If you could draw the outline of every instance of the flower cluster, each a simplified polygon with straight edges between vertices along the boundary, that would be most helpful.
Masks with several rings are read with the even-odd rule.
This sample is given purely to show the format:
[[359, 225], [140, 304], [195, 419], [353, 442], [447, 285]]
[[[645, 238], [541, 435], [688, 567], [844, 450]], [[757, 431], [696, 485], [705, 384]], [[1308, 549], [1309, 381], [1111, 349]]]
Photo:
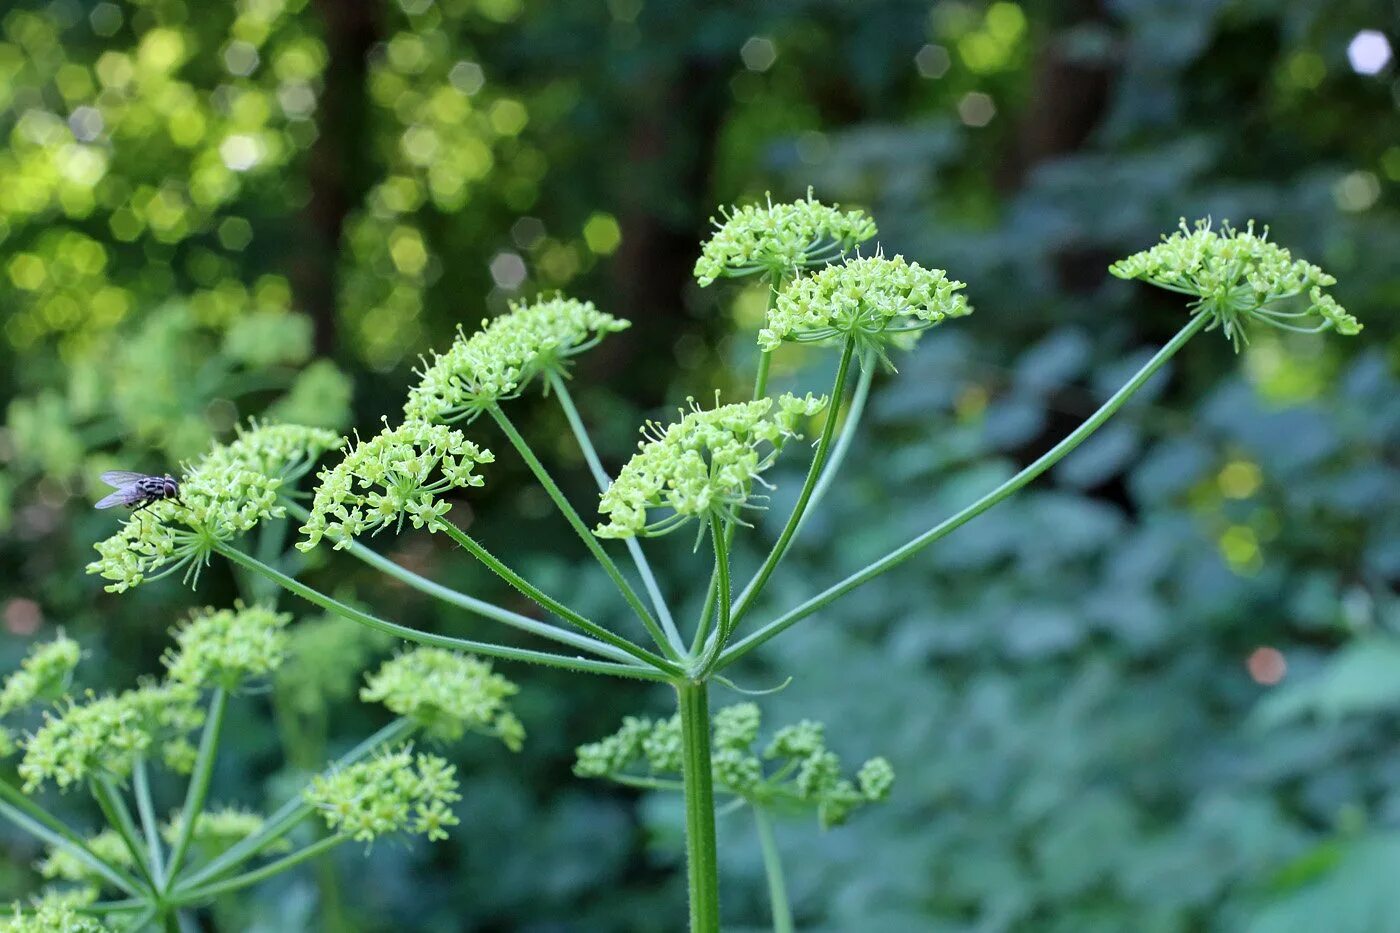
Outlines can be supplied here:
[[163, 659], [171, 680], [197, 688], [210, 687], [234, 688], [245, 679], [265, 676], [276, 670], [284, 661], [287, 651], [286, 627], [293, 617], [265, 607], [236, 605], [234, 609], [203, 609], [193, 614], [190, 620], [175, 630], [176, 648], [167, 651]]
[[[265, 818], [258, 813], [234, 807], [223, 807], [218, 809], [200, 812], [195, 819], [191, 836], [192, 843], [202, 859], [213, 859], [234, 845], [260, 832], [265, 824]], [[183, 812], [176, 810], [171, 819], [161, 826], [161, 834], [172, 847], [180, 836], [183, 825]], [[262, 851], [269, 853], [288, 850], [292, 847], [290, 841], [283, 839], [272, 844]]]
[[460, 334], [449, 349], [424, 365], [419, 383], [411, 389], [404, 411], [409, 419], [450, 422], [474, 417], [502, 400], [517, 396], [536, 376], [562, 370], [569, 358], [596, 345], [605, 335], [626, 329], [630, 323], [598, 310], [592, 303], [557, 297], [512, 305], [510, 312], [485, 322], [473, 335]]
[[[1118, 278], [1142, 280], [1166, 289], [1193, 297], [1192, 313], [1212, 316], [1211, 329], [1219, 327], [1238, 349], [1247, 339], [1243, 326], [1247, 320], [1282, 329], [1315, 332], [1330, 329], [1344, 335], [1357, 335], [1363, 326], [1323, 290], [1335, 284], [1335, 278], [1310, 262], [1295, 260], [1287, 249], [1269, 241], [1267, 228], [1257, 235], [1252, 221], [1242, 231], [1224, 221], [1217, 232], [1208, 220], [1198, 221], [1192, 229], [1182, 218], [1179, 231], [1163, 237], [1161, 243], [1112, 264], [1108, 270]], [[1291, 311], [1278, 307], [1279, 303], [1307, 294], [1307, 307]], [[1299, 322], [1316, 321], [1311, 328], [1298, 327]]]
[[310, 516], [301, 530], [308, 538], [296, 546], [310, 551], [325, 536], [339, 548], [347, 548], [356, 536], [368, 531], [374, 534], [390, 526], [400, 529], [406, 517], [416, 527], [432, 527], [452, 506], [438, 497], [451, 489], [482, 486], [485, 480], [474, 471], [478, 465], [494, 462], [493, 453], [470, 442], [461, 432], [443, 425], [411, 420], [357, 443], [336, 466], [320, 473]]
[[455, 740], [470, 730], [498, 737], [513, 751], [519, 751], [524, 738], [524, 726], [506, 705], [507, 699], [518, 692], [518, 686], [493, 671], [490, 662], [438, 648], [418, 648], [388, 661], [369, 677], [360, 694], [361, 701], [382, 703], [395, 714], [408, 717], [419, 723], [434, 739]]
[[[779, 729], [761, 756], [753, 750], [761, 729], [761, 714], [756, 704], [744, 703], [720, 709], [712, 718], [712, 763], [715, 782], [725, 790], [756, 805], [801, 805], [814, 809], [823, 828], [841, 824], [858, 807], [887, 798], [895, 777], [890, 762], [880, 756], [866, 761], [852, 779], [843, 776], [841, 759], [826, 747], [823, 725], [807, 720]], [[575, 773], [586, 778], [610, 778], [626, 784], [629, 779], [673, 775], [681, 770], [681, 729], [678, 716], [662, 720], [628, 717], [619, 731], [595, 743], [578, 747]], [[638, 765], [645, 765], [645, 772], [638, 773]]]
[[27, 793], [35, 790], [50, 779], [62, 790], [97, 777], [127, 778], [137, 758], [156, 750], [177, 771], [190, 764], [186, 734], [203, 722], [203, 711], [197, 704], [198, 692], [184, 684], [149, 683], [117, 695], [97, 696], [89, 693], [84, 702], [71, 704], [56, 715], [46, 712], [44, 724], [23, 743], [24, 754], [18, 769]]
[[[825, 409], [828, 399], [785, 395], [776, 400], [764, 399], [701, 409], [691, 400], [692, 410], [675, 423], [664, 426], [651, 422], [642, 430], [645, 440], [600, 499], [599, 511], [610, 520], [594, 529], [597, 536], [615, 538], [668, 533], [690, 518], [716, 517], [737, 521], [752, 495], [752, 486], [773, 463], [788, 440], [797, 437], [798, 422]], [[649, 524], [648, 509], [669, 507], [675, 514]]]
[[78, 643], [61, 634], [53, 640], [33, 647], [22, 662], [20, 669], [6, 678], [0, 690], [0, 717], [7, 716], [37, 702], [46, 703], [56, 702], [66, 694], [72, 675], [81, 655]]
[[[37, 863], [36, 867], [40, 875], [47, 880], [61, 880], [99, 887], [106, 881], [85, 863], [74, 856], [69, 848], [54, 846], [48, 849], [44, 858]], [[132, 858], [130, 852], [115, 829], [107, 828], [86, 840], [87, 849], [109, 864], [124, 868], [132, 867]]]
[[781, 292], [764, 328], [758, 333], [759, 348], [770, 352], [784, 341], [819, 342], [839, 337], [856, 339], [858, 347], [870, 347], [883, 356], [885, 347], [908, 348], [921, 332], [947, 319], [965, 316], [972, 310], [965, 297], [957, 293], [965, 284], [948, 278], [942, 269], [926, 269], [899, 256], [888, 258], [876, 255], [826, 267], [812, 275], [799, 278]]
[[842, 211], [835, 205], [828, 206], [814, 199], [810, 188], [806, 200], [774, 205], [770, 197], [764, 205], [754, 204], [720, 210], [723, 219], [712, 219], [716, 231], [703, 245], [693, 273], [701, 286], [709, 286], [716, 278], [766, 273], [775, 280], [794, 274], [797, 270], [827, 263], [839, 257], [857, 245], [874, 237], [877, 232], [874, 220], [860, 210]]
[[0, 917], [0, 933], [107, 933], [112, 929], [95, 918], [83, 913], [72, 903], [64, 899], [45, 899], [28, 912], [24, 912], [18, 904], [13, 906], [13, 914], [9, 917]]
[[414, 753], [406, 746], [314, 779], [305, 794], [307, 801], [320, 810], [330, 829], [359, 841], [370, 842], [383, 835], [401, 831], [424, 835], [432, 841], [447, 838], [446, 828], [459, 823], [449, 806], [460, 798], [454, 768], [438, 756]]
[[181, 478], [178, 498], [161, 500], [135, 512], [113, 536], [94, 545], [100, 556], [86, 568], [113, 582], [106, 589], [118, 593], [184, 568], [194, 577], [215, 546], [253, 528], [259, 521], [285, 514], [278, 500], [284, 488], [306, 473], [323, 453], [341, 445], [342, 439], [332, 432], [303, 426], [254, 423], [231, 442], [213, 447]]

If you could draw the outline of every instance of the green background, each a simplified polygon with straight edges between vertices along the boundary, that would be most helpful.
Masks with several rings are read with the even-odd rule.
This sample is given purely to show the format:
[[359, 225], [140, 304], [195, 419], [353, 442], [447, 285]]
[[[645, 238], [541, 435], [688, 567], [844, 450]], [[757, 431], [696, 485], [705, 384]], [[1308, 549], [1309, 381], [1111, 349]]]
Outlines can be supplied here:
[[[114, 519], [90, 509], [103, 468], [174, 470], [250, 414], [367, 430], [398, 407], [418, 356], [521, 296], [560, 288], [635, 323], [579, 362], [573, 387], [609, 466], [621, 464], [644, 417], [664, 417], [689, 394], [743, 390], [763, 292], [730, 282], [699, 290], [689, 273], [716, 204], [805, 193], [871, 210], [885, 247], [965, 281], [977, 314], [937, 329], [877, 383], [859, 445], [765, 601], [777, 611], [934, 523], [1052, 445], [1183, 323], [1175, 297], [1107, 277], [1107, 262], [1149, 245], [1182, 216], [1267, 222], [1274, 238], [1338, 276], [1337, 298], [1367, 324], [1352, 341], [1261, 332], [1243, 355], [1206, 336], [1046, 481], [760, 651], [735, 674], [748, 687], [794, 682], [761, 702], [769, 723], [820, 717], [849, 762], [884, 753], [899, 773], [892, 800], [827, 833], [801, 822], [779, 827], [799, 925], [829, 930], [1400, 930], [1400, 754], [1400, 400], [1394, 307], [1400, 292], [1400, 82], [1394, 62], [1365, 75], [1347, 57], [1359, 30], [1398, 34], [1394, 3], [1238, 0], [999, 3], [425, 0], [13, 2], [0, 12], [0, 619], [5, 660], [62, 626], [88, 650], [82, 682], [103, 689], [158, 670], [167, 630], [190, 605], [228, 603], [246, 584], [218, 565], [193, 593], [171, 580], [112, 597], [82, 570]], [[264, 885], [203, 919], [220, 930], [672, 930], [684, 914], [677, 801], [574, 780], [571, 748], [612, 730], [624, 713], [666, 711], [664, 690], [513, 668], [529, 740], [519, 756], [472, 740], [449, 749], [463, 775], [462, 825], [447, 844], [344, 849], [332, 863]], [[256, 806], [380, 722], [352, 699], [356, 673], [393, 648], [306, 616], [298, 663], [270, 690], [240, 700], [215, 781], [214, 799]], [[602, 621], [628, 623], [521, 466], [503, 455], [468, 505], [479, 538], [552, 593]], [[459, 634], [492, 631], [318, 553], [306, 573], [404, 623]], [[758, 849], [747, 822], [720, 820], [724, 913], [734, 929], [763, 927], [767, 912]], [[578, 503], [590, 502], [590, 481], [553, 404], [521, 400], [518, 418]], [[509, 602], [514, 597], [441, 541], [408, 534], [382, 546], [437, 579]], [[33, 891], [35, 847], [5, 827], [0, 895]], [[658, 549], [672, 594], [693, 601], [705, 582], [680, 538]], [[783, 352], [774, 386], [821, 390], [831, 358]], [[776, 470], [778, 514], [800, 482], [796, 460]], [[504, 442], [484, 423], [472, 435], [499, 450]]]

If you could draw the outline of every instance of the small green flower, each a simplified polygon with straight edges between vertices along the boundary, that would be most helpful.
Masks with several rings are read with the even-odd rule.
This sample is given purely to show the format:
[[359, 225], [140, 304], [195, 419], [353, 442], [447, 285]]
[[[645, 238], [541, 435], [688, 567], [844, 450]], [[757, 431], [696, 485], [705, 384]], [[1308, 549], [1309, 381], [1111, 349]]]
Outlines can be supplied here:
[[[207, 860], [215, 858], [237, 843], [261, 831], [265, 823], [264, 817], [254, 812], [234, 807], [222, 807], [218, 809], [203, 811], [196, 816], [191, 839], [201, 858]], [[180, 836], [183, 825], [183, 812], [177, 810], [161, 828], [161, 834], [171, 846], [175, 845]], [[270, 853], [283, 852], [291, 850], [291, 842], [282, 838], [263, 851]]]
[[[93, 885], [99, 888], [108, 882], [95, 872], [85, 863], [73, 856], [67, 847], [51, 847], [35, 867], [43, 878]], [[101, 859], [113, 865], [124, 868], [132, 867], [132, 858], [129, 850], [115, 829], [107, 828], [87, 840], [87, 847]]]
[[454, 768], [438, 756], [413, 753], [409, 747], [404, 746], [315, 779], [305, 793], [307, 801], [320, 810], [330, 830], [368, 843], [387, 833], [404, 832], [424, 835], [431, 840], [446, 839], [446, 828], [458, 823], [449, 806], [460, 798]]
[[86, 569], [114, 582], [105, 588], [117, 593], [184, 568], [192, 582], [216, 545], [252, 529], [259, 521], [284, 515], [279, 499], [285, 489], [310, 470], [317, 458], [343, 442], [334, 432], [294, 425], [252, 424], [228, 444], [216, 445], [181, 478], [179, 498], [161, 500], [134, 513], [115, 535], [94, 545], [100, 556]]
[[84, 703], [71, 703], [56, 715], [46, 712], [44, 725], [24, 742], [24, 754], [18, 769], [26, 792], [32, 792], [50, 779], [63, 791], [90, 778], [107, 777], [123, 779], [130, 775], [137, 756], [180, 749], [179, 739], [203, 723], [203, 711], [197, 704], [198, 692], [185, 684], [146, 684], [118, 695], [97, 696], [89, 692]]
[[81, 652], [76, 642], [60, 633], [54, 640], [34, 646], [21, 664], [21, 668], [6, 678], [0, 690], [0, 716], [6, 716], [37, 702], [54, 703], [65, 695], [70, 683], [72, 673], [80, 658]]
[[431, 530], [452, 505], [439, 497], [451, 489], [483, 486], [484, 479], [474, 472], [477, 465], [494, 462], [494, 454], [468, 441], [462, 432], [446, 426], [411, 420], [357, 443], [334, 468], [320, 472], [310, 516], [301, 530], [308, 538], [296, 545], [305, 552], [315, 547], [324, 536], [338, 548], [348, 548], [355, 537], [366, 532], [377, 533], [390, 526], [400, 530], [406, 518], [417, 528], [426, 526]]
[[437, 422], [454, 422], [465, 418], [471, 420], [498, 402], [517, 396], [533, 379], [550, 372], [563, 372], [570, 358], [596, 345], [605, 335], [626, 329], [630, 323], [600, 311], [591, 303], [560, 297], [513, 304], [509, 313], [483, 322], [482, 328], [469, 336], [461, 332], [450, 348], [424, 365], [419, 383], [411, 389], [404, 411], [408, 419]]
[[108, 933], [112, 929], [92, 916], [82, 914], [72, 902], [76, 898], [68, 897], [44, 899], [31, 910], [26, 913], [18, 903], [12, 905], [12, 916], [0, 919], [0, 933]]
[[[706, 520], [712, 516], [742, 522], [740, 511], [749, 505], [754, 483], [772, 466], [785, 443], [796, 437], [799, 421], [825, 409], [828, 400], [810, 395], [800, 398], [788, 394], [778, 398], [775, 413], [773, 399], [762, 399], [701, 409], [690, 399], [692, 410], [675, 423], [664, 426], [651, 422], [643, 430], [644, 442], [601, 497], [599, 511], [610, 520], [594, 529], [598, 537], [615, 538], [668, 533], [692, 518]], [[657, 521], [649, 521], [647, 510], [665, 507], [675, 513]]]
[[836, 205], [826, 205], [814, 199], [810, 188], [806, 200], [774, 205], [769, 197], [764, 205], [753, 204], [720, 209], [722, 219], [711, 218], [716, 232], [702, 245], [702, 253], [695, 266], [694, 275], [703, 288], [718, 278], [765, 273], [775, 280], [790, 276], [800, 269], [826, 264], [877, 234], [875, 222], [861, 210], [840, 211]]
[[[1183, 217], [1179, 229], [1153, 247], [1113, 263], [1108, 270], [1118, 278], [1143, 280], [1162, 288], [1192, 297], [1191, 313], [1211, 316], [1210, 329], [1220, 328], [1238, 349], [1248, 341], [1244, 323], [1251, 321], [1285, 330], [1314, 332], [1330, 329], [1344, 335], [1356, 335], [1363, 326], [1324, 291], [1337, 280], [1319, 267], [1293, 258], [1288, 250], [1269, 241], [1267, 228], [1257, 235], [1252, 220], [1242, 231], [1224, 221], [1217, 232], [1207, 218], [1189, 229]], [[1288, 310], [1279, 304], [1306, 294], [1309, 304], [1299, 310]], [[1316, 321], [1311, 327], [1299, 326]]]
[[826, 267], [812, 275], [796, 279], [781, 292], [764, 328], [758, 332], [759, 348], [769, 352], [785, 341], [807, 343], [854, 337], [859, 348], [871, 348], [884, 359], [886, 346], [907, 350], [922, 332], [949, 318], [964, 317], [972, 311], [964, 296], [956, 293], [965, 287], [964, 283], [949, 279], [942, 269], [926, 269], [899, 256], [888, 258], [877, 255]]
[[264, 607], [246, 607], [239, 603], [232, 609], [205, 609], [198, 611], [174, 632], [177, 648], [167, 651], [163, 659], [171, 680], [197, 688], [209, 687], [236, 688], [243, 680], [265, 676], [276, 670], [285, 659], [287, 646], [286, 627], [293, 617]]
[[520, 749], [524, 736], [523, 726], [506, 705], [507, 699], [519, 691], [515, 684], [493, 671], [490, 662], [438, 648], [417, 648], [385, 663], [369, 680], [359, 695], [364, 702], [381, 702], [394, 713], [415, 720], [434, 738], [454, 740], [470, 730], [498, 737], [514, 752]]

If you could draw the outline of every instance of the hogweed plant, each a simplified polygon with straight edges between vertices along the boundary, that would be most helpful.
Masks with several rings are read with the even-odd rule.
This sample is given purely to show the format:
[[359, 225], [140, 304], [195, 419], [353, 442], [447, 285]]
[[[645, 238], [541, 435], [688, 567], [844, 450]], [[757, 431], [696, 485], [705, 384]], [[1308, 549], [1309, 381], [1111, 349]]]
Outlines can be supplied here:
[[[971, 313], [961, 281], [870, 246], [877, 229], [868, 215], [821, 204], [810, 196], [796, 203], [749, 205], [723, 212], [694, 269], [700, 284], [755, 275], [768, 294], [750, 397], [690, 404], [673, 423], [646, 425], [638, 450], [613, 479], [604, 469], [567, 386], [571, 359], [628, 324], [586, 302], [556, 296], [518, 305], [426, 360], [399, 418], [375, 435], [347, 441], [292, 426], [254, 426], [230, 445], [217, 448], [186, 472], [181, 499], [158, 502], [128, 520], [91, 565], [117, 592], [181, 569], [191, 576], [216, 554], [348, 621], [424, 646], [668, 686], [675, 691], [677, 715], [661, 722], [627, 719], [618, 735], [580, 749], [578, 773], [648, 787], [675, 788], [684, 800], [691, 929], [712, 932], [721, 925], [715, 826], [717, 793], [753, 808], [769, 868], [775, 924], [791, 925], [767, 817], [797, 805], [813, 807], [828, 825], [888, 792], [894, 773], [878, 758], [848, 777], [812, 723], [782, 730], [757, 754], [758, 709], [746, 704], [709, 717], [709, 686], [751, 651], [935, 543], [1045, 473], [1106, 422], [1195, 335], [1218, 327], [1239, 347], [1252, 326], [1354, 334], [1360, 327], [1326, 292], [1334, 279], [1248, 228], [1184, 226], [1157, 246], [1113, 265], [1111, 272], [1188, 295], [1192, 314], [1181, 330], [1079, 427], [1013, 477], [941, 522], [791, 608], [774, 612], [763, 603], [764, 591], [855, 442], [872, 380], [926, 331]], [[484, 484], [496, 455], [467, 435], [492, 422], [614, 585], [646, 639], [608, 628], [538, 588], [453, 520], [453, 498]], [[245, 549], [241, 539], [252, 527], [287, 514], [302, 523], [303, 551], [327, 544], [454, 608], [519, 630], [553, 645], [527, 648], [416, 630], [333, 598]], [[366, 540], [409, 528], [441, 533], [541, 608], [534, 616], [518, 613], [425, 578], [377, 553]], [[507, 413], [510, 401], [536, 387], [558, 403], [600, 490], [597, 522], [586, 521]], [[686, 626], [648, 564], [643, 540], [681, 530], [695, 538], [696, 578], [709, 580], [703, 607]], [[831, 348], [837, 356], [834, 380], [824, 394], [770, 396], [767, 383], [772, 357], [791, 343]], [[804, 480], [786, 516], [765, 514], [767, 474], [778, 458], [798, 455], [815, 432]], [[773, 522], [773, 544], [742, 585], [736, 583], [735, 538]], [[338, 462], [322, 470], [308, 508], [291, 489], [313, 460], [342, 446]], [[420, 654], [414, 682], [421, 686], [459, 678]], [[440, 689], [446, 705], [455, 688]]]
[[[187, 930], [182, 914], [243, 890], [345, 844], [369, 845], [391, 834], [443, 839], [457, 820], [450, 809], [458, 797], [454, 768], [439, 755], [413, 747], [415, 735], [433, 743], [455, 741], [469, 731], [489, 735], [518, 750], [524, 730], [507, 705], [516, 688], [485, 661], [439, 648], [416, 648], [385, 663], [366, 680], [360, 699], [384, 705], [395, 718], [319, 773], [270, 816], [210, 801], [210, 788], [229, 703], [273, 676], [287, 658], [290, 615], [261, 605], [200, 610], [175, 630], [162, 678], [115, 695], [72, 694], [70, 681], [81, 656], [77, 643], [63, 636], [36, 646], [0, 689], [0, 715], [8, 721], [28, 715], [36, 727], [16, 742], [7, 731], [6, 754], [18, 754], [19, 786], [0, 780], [0, 815], [48, 846], [36, 870], [52, 884], [28, 905], [15, 905], [0, 931]], [[47, 791], [88, 793], [107, 824], [97, 832], [80, 832], [42, 805]], [[159, 807], [160, 769], [185, 782], [183, 804], [162, 819]], [[293, 833], [319, 821], [320, 836], [293, 845]]]

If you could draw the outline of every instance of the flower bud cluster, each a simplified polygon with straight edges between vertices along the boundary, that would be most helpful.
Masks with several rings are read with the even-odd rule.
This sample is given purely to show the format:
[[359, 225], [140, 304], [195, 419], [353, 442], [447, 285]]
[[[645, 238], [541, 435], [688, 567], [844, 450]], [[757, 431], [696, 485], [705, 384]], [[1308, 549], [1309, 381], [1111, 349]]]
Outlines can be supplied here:
[[[827, 748], [822, 724], [807, 720], [779, 729], [761, 755], [754, 750], [761, 728], [761, 714], [756, 704], [742, 703], [721, 709], [712, 716], [712, 767], [716, 784], [754, 804], [778, 803], [803, 805], [815, 810], [823, 828], [842, 824], [855, 808], [886, 799], [895, 778], [889, 761], [879, 756], [864, 763], [853, 780], [844, 776], [841, 759]], [[614, 778], [670, 776], [681, 771], [681, 738], [679, 717], [657, 720], [628, 716], [619, 731], [599, 741], [577, 748], [575, 773], [586, 778]]]
[[[222, 807], [217, 809], [203, 811], [196, 815], [191, 836], [192, 843], [202, 859], [211, 860], [236, 844], [260, 831], [265, 823], [264, 817], [258, 813], [234, 807]], [[177, 810], [168, 821], [161, 826], [161, 834], [171, 846], [175, 845], [180, 836], [183, 825], [183, 812]], [[291, 850], [291, 841], [281, 839], [262, 850], [269, 854]]]
[[412, 419], [396, 427], [389, 427], [367, 440], [359, 440], [339, 464], [320, 473], [310, 516], [301, 530], [308, 538], [297, 545], [302, 551], [314, 548], [324, 536], [338, 548], [348, 548], [355, 537], [366, 532], [376, 533], [391, 526], [398, 530], [407, 518], [415, 528], [434, 525], [452, 506], [440, 497], [451, 489], [483, 486], [484, 480], [474, 469], [495, 459], [491, 452], [468, 441], [461, 431]]
[[[692, 410], [670, 426], [648, 423], [638, 450], [601, 497], [599, 511], [610, 520], [594, 529], [599, 537], [616, 538], [667, 533], [691, 518], [708, 519], [711, 515], [735, 521], [753, 494], [753, 485], [772, 464], [785, 444], [796, 436], [800, 421], [825, 409], [828, 400], [810, 395], [801, 398], [786, 394], [776, 400], [762, 399], [701, 409], [691, 400]], [[669, 508], [675, 513], [655, 522], [648, 522], [648, 509]]]
[[512, 751], [519, 751], [524, 738], [524, 727], [505, 702], [519, 690], [514, 683], [493, 671], [490, 662], [438, 648], [418, 648], [388, 661], [369, 677], [359, 696], [364, 702], [380, 702], [397, 715], [408, 717], [421, 725], [432, 738], [456, 740], [469, 730], [500, 738]]
[[32, 910], [24, 911], [18, 903], [12, 906], [13, 913], [8, 917], [0, 917], [0, 933], [107, 933], [112, 929], [94, 917], [81, 912], [71, 898], [44, 898]]
[[107, 590], [121, 592], [186, 566], [193, 575], [206, 562], [213, 547], [253, 528], [259, 521], [285, 514], [278, 498], [286, 486], [305, 473], [324, 452], [339, 446], [343, 440], [332, 432], [303, 426], [254, 423], [229, 443], [215, 446], [180, 479], [179, 497], [157, 501], [131, 515], [115, 535], [94, 545], [100, 557], [86, 568], [112, 581]]
[[186, 734], [202, 725], [204, 713], [198, 703], [198, 691], [189, 685], [170, 683], [147, 683], [118, 695], [97, 696], [89, 692], [83, 702], [73, 702], [55, 714], [46, 712], [44, 724], [23, 743], [24, 754], [18, 769], [26, 792], [32, 792], [51, 779], [62, 791], [93, 778], [110, 777], [121, 780], [129, 776], [137, 758], [158, 751], [173, 768], [188, 763]]
[[502, 400], [517, 396], [531, 381], [542, 374], [561, 371], [569, 358], [596, 345], [605, 335], [626, 329], [630, 323], [598, 310], [592, 303], [556, 297], [512, 305], [510, 312], [485, 322], [473, 335], [460, 334], [451, 347], [424, 365], [419, 383], [411, 389], [404, 411], [408, 419], [438, 422], [471, 419]]
[[[1293, 323], [1299, 319], [1317, 318], [1315, 330], [1332, 329], [1343, 335], [1357, 335], [1363, 326], [1323, 290], [1335, 284], [1335, 278], [1314, 264], [1294, 259], [1289, 251], [1268, 240], [1268, 229], [1258, 234], [1252, 221], [1242, 230], [1223, 222], [1217, 231], [1207, 218], [1189, 228], [1183, 217], [1179, 229], [1149, 249], [1113, 263], [1108, 270], [1118, 278], [1143, 280], [1168, 290], [1194, 297], [1192, 312], [1212, 316], [1211, 329], [1218, 327], [1239, 347], [1248, 340], [1242, 326], [1247, 320], [1285, 329], [1298, 329]], [[1289, 311], [1277, 304], [1305, 295], [1309, 303], [1301, 311]]]
[[5, 679], [0, 691], [0, 717], [7, 716], [36, 703], [54, 703], [65, 695], [81, 653], [77, 642], [60, 634], [51, 641], [34, 646], [23, 660], [20, 669]]
[[874, 220], [860, 210], [842, 211], [835, 205], [826, 205], [814, 199], [810, 188], [806, 200], [774, 205], [769, 197], [766, 203], [721, 209], [721, 219], [712, 219], [716, 231], [702, 246], [702, 253], [695, 265], [694, 274], [701, 286], [709, 286], [716, 278], [766, 273], [774, 279], [790, 276], [800, 269], [825, 264], [875, 236], [877, 232]]
[[[41, 876], [48, 880], [59, 880], [91, 885], [98, 888], [105, 883], [104, 879], [84, 862], [75, 857], [67, 847], [54, 846], [48, 849], [45, 856], [35, 866]], [[129, 850], [115, 829], [108, 828], [87, 839], [86, 846], [99, 858], [111, 865], [123, 868], [132, 868], [132, 858]]]
[[795, 280], [783, 290], [758, 337], [759, 348], [769, 352], [784, 342], [821, 342], [836, 338], [855, 338], [859, 347], [870, 347], [883, 356], [885, 347], [908, 348], [921, 332], [949, 318], [965, 317], [972, 309], [960, 292], [965, 283], [949, 279], [942, 269], [926, 269], [899, 256], [888, 258], [878, 256], [853, 259]]
[[363, 842], [370, 842], [385, 834], [406, 832], [423, 835], [432, 840], [446, 839], [446, 828], [459, 823], [449, 806], [460, 799], [454, 768], [438, 756], [414, 753], [404, 746], [315, 779], [305, 794], [307, 801], [320, 810], [330, 830]]
[[231, 690], [247, 679], [267, 676], [280, 667], [287, 654], [287, 628], [292, 616], [261, 606], [246, 607], [239, 603], [232, 609], [205, 609], [195, 612], [190, 620], [173, 631], [177, 647], [167, 651], [162, 659], [171, 680], [197, 688], [218, 687]]

